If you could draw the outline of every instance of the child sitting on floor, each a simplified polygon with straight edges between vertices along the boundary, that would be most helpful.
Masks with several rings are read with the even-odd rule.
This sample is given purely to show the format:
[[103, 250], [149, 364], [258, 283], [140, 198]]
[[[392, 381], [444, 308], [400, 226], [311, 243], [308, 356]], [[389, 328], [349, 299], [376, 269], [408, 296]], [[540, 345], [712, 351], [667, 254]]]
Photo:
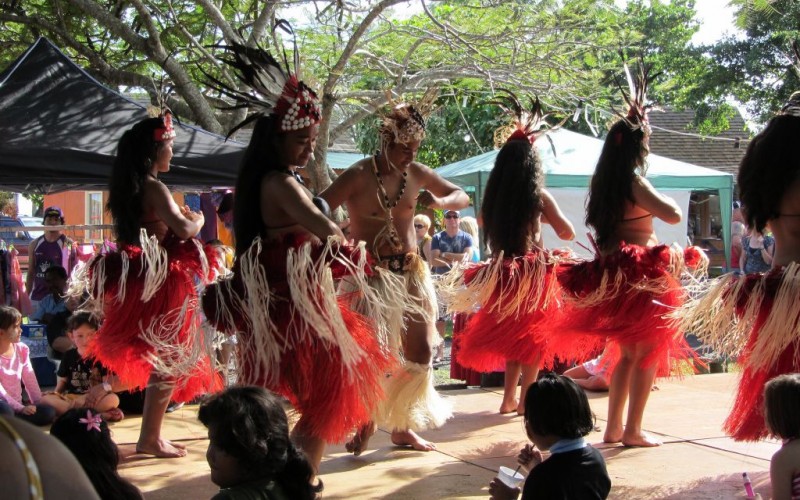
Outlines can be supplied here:
[[[607, 498], [611, 484], [602, 455], [583, 439], [594, 429], [594, 418], [585, 392], [570, 378], [561, 375], [547, 374], [528, 388], [525, 405], [525, 423], [527, 435], [533, 444], [522, 449], [518, 458], [520, 464], [529, 469], [533, 467], [526, 480], [522, 492], [522, 499], [545, 498], [549, 500], [572, 499], [590, 500]], [[493, 500], [517, 499], [520, 488], [511, 488], [496, 478], [490, 484], [489, 491]], [[550, 450], [550, 457], [543, 461], [540, 450]]]
[[770, 478], [772, 489], [772, 499], [777, 500], [787, 500], [800, 498], [800, 374], [794, 373], [775, 377], [766, 384], [764, 390], [765, 408], [765, 419], [767, 427], [774, 436], [783, 440], [783, 445], [772, 457], [770, 463]]
[[93, 408], [100, 412], [106, 420], [113, 422], [122, 420], [124, 415], [118, 407], [120, 401], [108, 382], [109, 372], [98, 362], [85, 356], [88, 344], [99, 328], [98, 320], [88, 311], [77, 311], [68, 319], [67, 328], [69, 338], [76, 346], [65, 353], [57, 373], [58, 379], [55, 391], [44, 395], [42, 401], [56, 409], [57, 414], [61, 415], [73, 408]]
[[304, 453], [290, 441], [286, 414], [279, 400], [265, 389], [257, 387], [232, 387], [216, 395], [200, 406], [198, 418], [208, 428], [209, 444], [206, 456], [211, 470], [211, 480], [222, 489], [211, 500], [235, 500], [259, 498], [268, 498], [274, 500], [296, 500], [315, 499], [322, 486], [320, 481], [316, 486], [311, 483], [314, 473], [311, 465]]
[[[9, 306], [0, 306], [0, 415], [16, 416], [36, 425], [46, 425], [52, 422], [56, 416], [55, 409], [41, 401], [41, 391], [31, 363], [28, 345], [21, 343], [21, 323], [22, 317], [19, 311]], [[23, 382], [25, 387], [30, 403], [24, 404], [22, 396], [22, 386]]]
[[101, 499], [130, 500], [141, 500], [144, 496], [134, 485], [120, 476], [117, 470], [120, 459], [117, 446], [111, 438], [108, 425], [98, 412], [91, 409], [70, 409], [55, 421], [50, 430], [50, 434], [58, 439], [71, 451], [83, 468]]

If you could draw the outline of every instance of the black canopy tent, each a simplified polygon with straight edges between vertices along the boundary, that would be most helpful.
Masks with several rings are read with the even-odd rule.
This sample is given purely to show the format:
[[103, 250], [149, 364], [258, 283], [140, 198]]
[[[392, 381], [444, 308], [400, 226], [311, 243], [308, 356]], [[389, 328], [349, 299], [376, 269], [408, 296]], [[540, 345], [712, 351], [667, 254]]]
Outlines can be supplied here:
[[[76, 189], [95, 189], [107, 186], [119, 137], [136, 122], [147, 117], [145, 106], [125, 97], [101, 84], [72, 61], [46, 38], [40, 38], [0, 75], [0, 190], [23, 192], [52, 192]], [[169, 185], [186, 189], [208, 190], [213, 187], [233, 186], [245, 145], [192, 126], [176, 123], [177, 137], [175, 141], [171, 171], [160, 177]]]

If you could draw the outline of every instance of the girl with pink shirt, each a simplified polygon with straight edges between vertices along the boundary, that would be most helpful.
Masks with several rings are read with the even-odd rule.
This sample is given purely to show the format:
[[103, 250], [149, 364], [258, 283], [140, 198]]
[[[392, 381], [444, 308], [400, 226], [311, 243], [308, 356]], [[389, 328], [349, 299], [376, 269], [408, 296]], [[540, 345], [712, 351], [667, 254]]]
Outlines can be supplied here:
[[[55, 409], [47, 405], [39, 403], [41, 396], [41, 391], [32, 367], [28, 345], [20, 342], [21, 330], [21, 313], [10, 306], [0, 306], [0, 415], [17, 416], [35, 425], [48, 425], [55, 419]], [[22, 383], [24, 383], [31, 404], [25, 405], [22, 398]]]

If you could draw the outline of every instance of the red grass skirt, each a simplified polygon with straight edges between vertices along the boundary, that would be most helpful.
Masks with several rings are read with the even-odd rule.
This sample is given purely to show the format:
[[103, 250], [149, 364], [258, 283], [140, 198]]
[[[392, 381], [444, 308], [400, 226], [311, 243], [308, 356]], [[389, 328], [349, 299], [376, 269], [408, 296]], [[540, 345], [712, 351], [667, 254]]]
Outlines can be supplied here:
[[[736, 303], [736, 313], [741, 318], [744, 314], [751, 299], [761, 300], [746, 343], [738, 358], [742, 372], [735, 400], [731, 411], [723, 426], [724, 430], [737, 441], [754, 441], [770, 436], [764, 420], [763, 407], [764, 403], [763, 390], [766, 382], [779, 375], [800, 372], [800, 293], [800, 281], [795, 273], [793, 278], [786, 276], [786, 268], [779, 268], [766, 273], [756, 273], [733, 279], [743, 280], [735, 295], [728, 297]], [[758, 355], [759, 345], [766, 347], [776, 343], [781, 346], [768, 358]], [[790, 296], [782, 296], [782, 303], [776, 307], [776, 299], [782, 286], [793, 292]], [[776, 335], [774, 339], [766, 338], [768, 329]], [[779, 329], [770, 328], [769, 321]], [[797, 263], [791, 267], [797, 272]], [[786, 281], [793, 280], [793, 284]]]
[[[460, 353], [462, 334], [467, 323], [471, 317], [471, 314], [459, 313], [453, 314], [453, 333], [450, 354], [451, 361], [450, 368], [450, 379], [464, 380], [468, 386], [474, 386], [481, 385], [481, 373], [470, 369], [462, 365], [460, 361]], [[497, 370], [503, 370], [504, 366], [498, 364]]]
[[491, 262], [471, 265], [464, 272], [464, 281], [468, 289], [475, 280], [492, 289], [489, 295], [478, 293], [477, 296], [487, 297], [479, 306], [479, 310], [472, 316], [461, 335], [459, 362], [469, 368], [483, 372], [492, 372], [509, 361], [530, 365], [552, 367], [556, 356], [563, 353], [572, 343], [566, 344], [561, 336], [553, 334], [552, 326], [556, 323], [561, 304], [560, 293], [555, 271], [556, 265], [546, 252], [530, 252], [523, 257], [503, 258], [501, 267], [488, 272], [484, 269], [494, 266]]
[[620, 347], [629, 346], [644, 342], [650, 345], [649, 353], [642, 361], [642, 368], [656, 365], [658, 376], [669, 376], [673, 364], [694, 356], [681, 330], [665, 316], [683, 304], [686, 295], [678, 278], [685, 257], [666, 245], [647, 247], [622, 243], [617, 252], [588, 261], [560, 265], [558, 279], [568, 299], [555, 329], [562, 335], [573, 336], [577, 346], [572, 355], [564, 359], [584, 359], [592, 342], [586, 335], [594, 336], [595, 350], [608, 340], [608, 344], [604, 358], [609, 364], [609, 375], [620, 358]]
[[[102, 325], [90, 343], [88, 353], [116, 374], [122, 383], [133, 389], [145, 388], [154, 371], [165, 378], [174, 379], [176, 384], [172, 399], [179, 402], [187, 402], [200, 394], [218, 391], [222, 388], [222, 381], [213, 368], [200, 324], [198, 295], [196, 282], [204, 282], [208, 277], [196, 240], [181, 240], [169, 236], [161, 244], [166, 251], [167, 263], [166, 277], [153, 296], [144, 301], [145, 277], [155, 272], [140, 246], [120, 245], [117, 251], [95, 257], [89, 263], [89, 276], [96, 294], [102, 289], [102, 294], [93, 297], [100, 300], [103, 319]], [[216, 254], [212, 250], [205, 253], [205, 260], [213, 265]], [[125, 256], [128, 261], [128, 270], [124, 269]]]
[[[340, 264], [342, 260], [358, 261], [357, 249], [341, 246], [329, 253], [330, 247], [310, 243], [305, 235], [288, 235], [281, 240], [265, 242], [259, 254], [254, 246], [234, 264], [232, 280], [208, 287], [202, 303], [207, 316], [221, 330], [238, 334], [239, 383], [263, 386], [286, 397], [302, 415], [304, 432], [329, 442], [342, 442], [353, 429], [370, 421], [374, 409], [383, 396], [380, 380], [390, 369], [390, 361], [378, 342], [373, 328], [368, 319], [348, 309], [346, 296], [335, 301], [338, 311], [328, 311], [327, 320], [338, 324], [310, 324], [299, 310], [297, 301], [302, 300], [315, 306], [324, 307], [317, 299], [333, 291], [322, 286], [325, 279], [310, 269], [303, 284], [303, 294], [294, 287], [287, 264], [287, 256], [310, 245], [310, 267], [329, 269], [332, 278], [340, 278], [349, 271]], [[264, 290], [255, 289], [259, 281], [269, 286], [268, 321], [253, 321], [253, 307], [245, 305], [248, 296], [263, 294]], [[346, 328], [348, 355], [343, 353], [343, 345], [322, 332], [328, 327]], [[242, 266], [249, 254], [257, 263], [254, 268], [257, 279], [243, 279]], [[233, 326], [219, 314], [219, 303], [239, 312]], [[271, 343], [270, 350], [261, 349], [260, 343]]]

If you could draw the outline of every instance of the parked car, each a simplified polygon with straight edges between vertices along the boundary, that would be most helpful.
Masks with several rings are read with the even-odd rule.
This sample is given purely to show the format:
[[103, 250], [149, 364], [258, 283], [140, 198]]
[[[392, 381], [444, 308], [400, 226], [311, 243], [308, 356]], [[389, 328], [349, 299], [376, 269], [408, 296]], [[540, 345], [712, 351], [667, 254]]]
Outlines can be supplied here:
[[20, 230], [12, 231], [5, 228], [25, 226], [19, 218], [10, 217], [5, 215], [0, 215], [0, 245], [4, 242], [6, 247], [13, 246], [19, 252], [18, 257], [21, 269], [23, 273], [27, 271], [28, 265], [28, 252], [30, 243], [34, 239], [26, 230]]

